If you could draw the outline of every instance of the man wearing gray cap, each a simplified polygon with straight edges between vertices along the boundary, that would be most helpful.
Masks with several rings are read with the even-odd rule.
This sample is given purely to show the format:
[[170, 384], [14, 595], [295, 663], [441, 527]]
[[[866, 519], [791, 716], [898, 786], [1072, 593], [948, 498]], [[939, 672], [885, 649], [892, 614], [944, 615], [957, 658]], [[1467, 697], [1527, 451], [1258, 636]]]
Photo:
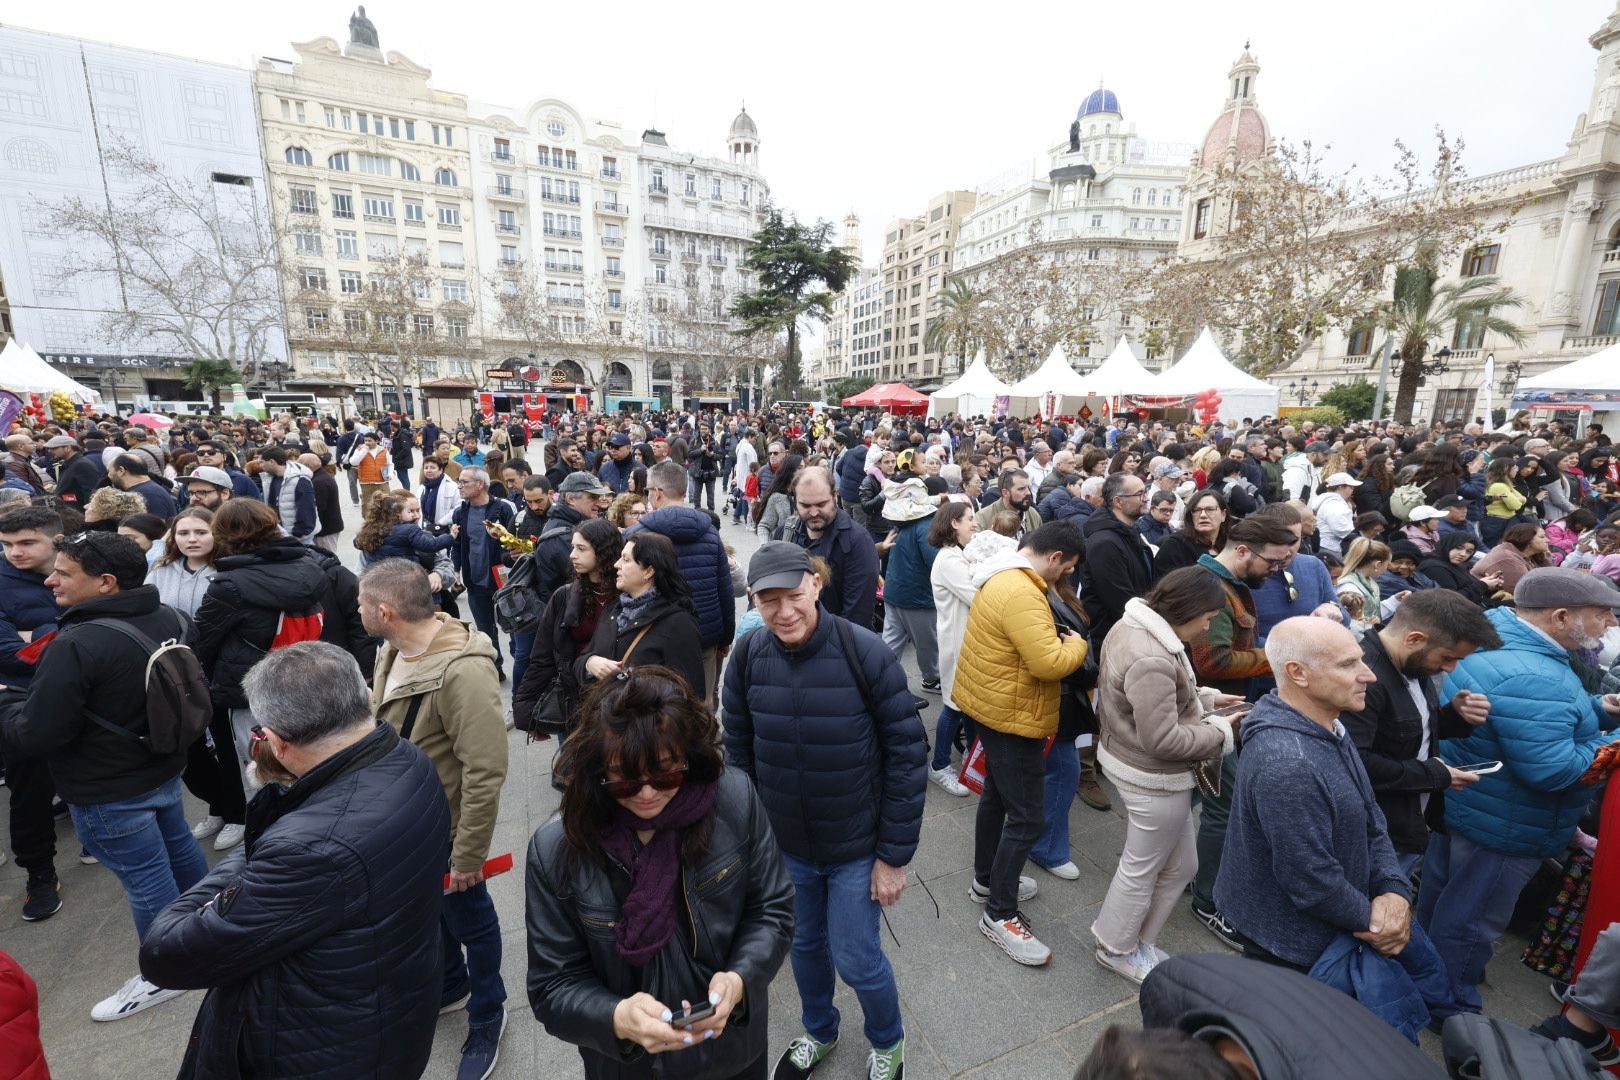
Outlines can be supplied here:
[[1489, 719], [1464, 737], [1442, 741], [1438, 754], [1446, 764], [1482, 774], [1478, 782], [1445, 795], [1446, 832], [1433, 835], [1425, 858], [1417, 915], [1446, 964], [1457, 1000], [1473, 1012], [1482, 1008], [1478, 985], [1521, 892], [1545, 858], [1563, 854], [1594, 793], [1582, 780], [1599, 746], [1611, 740], [1620, 718], [1620, 696], [1590, 694], [1571, 665], [1570, 652], [1596, 648], [1620, 609], [1620, 590], [1600, 575], [1552, 567], [1531, 570], [1517, 583], [1514, 608], [1498, 607], [1486, 613], [1502, 640], [1502, 648], [1471, 653], [1446, 677], [1441, 698], [1453, 699], [1461, 690], [1484, 695], [1489, 701]]
[[1328, 444], [1320, 442], [1308, 442], [1301, 436], [1295, 436], [1289, 440], [1291, 451], [1282, 461], [1282, 480], [1283, 498], [1287, 501], [1308, 502], [1315, 494], [1320, 478], [1320, 469], [1332, 449]]
[[85, 456], [79, 443], [68, 435], [58, 435], [47, 441], [45, 447], [53, 459], [56, 484], [54, 494], [68, 505], [81, 510], [87, 506], [92, 493], [101, 483], [103, 474], [93, 461]]
[[189, 474], [181, 478], [180, 483], [189, 495], [186, 506], [195, 506], [217, 511], [233, 494], [233, 486], [229, 474], [223, 469], [210, 466], [198, 466]]

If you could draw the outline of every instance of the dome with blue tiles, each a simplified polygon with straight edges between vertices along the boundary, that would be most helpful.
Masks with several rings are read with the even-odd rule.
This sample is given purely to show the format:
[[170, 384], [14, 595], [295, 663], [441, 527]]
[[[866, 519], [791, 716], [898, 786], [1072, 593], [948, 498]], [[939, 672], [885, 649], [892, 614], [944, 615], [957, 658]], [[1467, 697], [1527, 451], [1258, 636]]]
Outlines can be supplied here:
[[1117, 97], [1112, 91], [1099, 87], [1084, 100], [1077, 113], [1077, 119], [1082, 119], [1089, 115], [1097, 113], [1107, 113], [1120, 114], [1120, 109]]

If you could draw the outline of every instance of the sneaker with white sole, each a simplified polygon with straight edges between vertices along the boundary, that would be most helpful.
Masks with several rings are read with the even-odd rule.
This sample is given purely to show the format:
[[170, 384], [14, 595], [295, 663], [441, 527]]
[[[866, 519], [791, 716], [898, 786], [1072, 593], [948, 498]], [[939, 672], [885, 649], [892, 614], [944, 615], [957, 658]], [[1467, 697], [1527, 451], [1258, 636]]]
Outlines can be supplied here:
[[192, 836], [199, 840], [206, 839], [218, 833], [224, 826], [224, 821], [221, 816], [209, 815], [193, 827], [191, 831]]
[[1080, 877], [1080, 871], [1077, 865], [1071, 860], [1058, 865], [1050, 866], [1044, 866], [1038, 863], [1034, 864], [1059, 879], [1071, 881], [1076, 880]]
[[957, 779], [957, 773], [949, 767], [938, 769], [930, 769], [929, 774], [930, 780], [953, 796], [964, 797], [970, 795], [971, 791]]
[[824, 1043], [818, 1041], [807, 1033], [793, 1039], [775, 1064], [770, 1075], [772, 1080], [806, 1080], [836, 1047], [837, 1039]]
[[868, 1080], [903, 1080], [904, 1072], [904, 1038], [892, 1047], [885, 1050], [874, 1048], [870, 1051], [867, 1060]]
[[1115, 954], [1099, 944], [1094, 951], [1094, 956], [1100, 965], [1139, 985], [1143, 982], [1158, 961], [1142, 942], [1128, 954]]
[[92, 1020], [103, 1022], [120, 1020], [184, 994], [185, 990], [160, 988], [138, 975], [132, 977], [113, 995], [96, 1004], [91, 1011]]
[[81, 846], [81, 850], [78, 856], [78, 861], [83, 865], [95, 865], [99, 864], [99, 859], [89, 851], [87, 847]]
[[223, 826], [214, 840], [213, 847], [216, 851], [226, 851], [236, 846], [242, 842], [245, 832], [245, 826], [240, 824], [228, 824]]
[[486, 1080], [493, 1072], [499, 1059], [499, 1045], [507, 1023], [507, 1012], [503, 1009], [498, 1019], [478, 1024], [470, 1024], [467, 1036], [462, 1048], [461, 1060], [455, 1080]]
[[1045, 966], [1051, 959], [1051, 951], [1031, 933], [1027, 918], [1020, 913], [1015, 913], [1010, 919], [994, 920], [986, 913], [979, 921], [979, 928], [982, 934], [996, 944], [1016, 962], [1026, 966]]
[[1214, 936], [1233, 951], [1242, 952], [1243, 946], [1234, 929], [1217, 910], [1201, 909], [1196, 902], [1191, 905], [1191, 911], [1195, 918]]
[[1171, 955], [1153, 943], [1145, 942], [1141, 942], [1139, 947], [1152, 957], [1155, 965], [1162, 963], [1170, 959]]
[[[1038, 886], [1034, 879], [1028, 876], [1020, 875], [1017, 900], [1020, 904], [1034, 898], [1038, 891]], [[989, 897], [989, 888], [974, 880], [970, 886], [969, 898], [976, 903], [982, 904], [986, 903]]]

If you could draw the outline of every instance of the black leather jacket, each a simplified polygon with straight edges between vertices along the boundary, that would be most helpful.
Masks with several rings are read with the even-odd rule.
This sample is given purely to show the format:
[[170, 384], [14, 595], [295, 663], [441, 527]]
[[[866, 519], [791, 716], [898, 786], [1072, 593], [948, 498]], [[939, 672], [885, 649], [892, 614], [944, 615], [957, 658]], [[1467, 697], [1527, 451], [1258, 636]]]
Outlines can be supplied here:
[[[744, 773], [728, 769], [719, 779], [709, 851], [693, 865], [683, 865], [681, 891], [684, 910], [680, 929], [645, 967], [634, 968], [618, 955], [613, 941], [620, 908], [632, 882], [623, 866], [611, 860], [607, 871], [586, 862], [562, 877], [562, 819], [554, 816], [537, 830], [530, 844], [526, 868], [528, 997], [535, 1016], [550, 1034], [580, 1047], [587, 1078], [734, 1076], [767, 1051], [769, 986], [787, 954], [794, 923], [793, 889], [763, 809]], [[720, 971], [733, 971], [744, 980], [744, 999], [731, 1016], [721, 1038], [685, 1050], [649, 1057], [641, 1047], [614, 1038], [612, 1016], [617, 1002], [642, 991], [675, 1008], [681, 1000], [703, 1001], [711, 976]]]

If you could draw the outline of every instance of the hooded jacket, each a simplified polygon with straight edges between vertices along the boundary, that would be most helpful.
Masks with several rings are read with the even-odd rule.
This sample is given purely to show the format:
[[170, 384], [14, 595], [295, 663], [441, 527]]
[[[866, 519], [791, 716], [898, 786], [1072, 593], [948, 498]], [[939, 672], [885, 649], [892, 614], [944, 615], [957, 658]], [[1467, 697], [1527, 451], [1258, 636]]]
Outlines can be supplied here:
[[944, 703], [951, 708], [960, 708], [952, 697], [962, 644], [965, 636], [970, 608], [978, 588], [973, 578], [977, 566], [996, 552], [1015, 553], [1017, 545], [1013, 539], [991, 532], [978, 532], [965, 547], [950, 546], [940, 549], [930, 570], [930, 584], [936, 615], [936, 640]]
[[248, 1075], [258, 1080], [391, 1080], [421, 1076], [428, 1065], [441, 998], [443, 970], [439, 924], [450, 818], [439, 779], [427, 757], [379, 723], [366, 737], [318, 765], [289, 788], [271, 785], [248, 805], [246, 840], [207, 876], [157, 915], [140, 948], [141, 974], [165, 988], [209, 989], [196, 1016], [180, 1080], [220, 1080]]
[[1082, 526], [1084, 553], [1080, 566], [1082, 604], [1092, 627], [1091, 641], [1100, 647], [1109, 632], [1122, 615], [1129, 600], [1146, 594], [1153, 581], [1153, 553], [1133, 523], [1127, 524], [1106, 508], [1091, 515]]
[[713, 519], [709, 514], [690, 506], [678, 505], [663, 508], [643, 516], [637, 525], [626, 531], [627, 540], [641, 528], [667, 537], [674, 544], [678, 562], [692, 595], [702, 646], [706, 649], [730, 643], [735, 633], [735, 599], [729, 559]]
[[243, 677], [267, 652], [278, 631], [283, 617], [323, 613], [328, 584], [320, 564], [306, 556], [306, 548], [295, 539], [282, 537], [253, 552], [223, 557], [216, 562], [216, 575], [197, 610], [188, 641], [207, 675], [216, 708], [247, 708], [241, 685]]
[[379, 651], [372, 693], [373, 708], [378, 719], [401, 731], [414, 699], [422, 699], [409, 739], [432, 760], [448, 798], [452, 836], [451, 869], [464, 874], [480, 870], [488, 857], [508, 762], [504, 714], [496, 677], [494, 648], [483, 633], [443, 613], [435, 615], [440, 628], [403, 683], [390, 688], [388, 682], [399, 652], [386, 642]]
[[[20, 658], [18, 652], [55, 629], [60, 612], [53, 593], [44, 583], [49, 575], [17, 569], [10, 562], [0, 557], [0, 684], [26, 689], [33, 675], [36, 666]], [[29, 634], [29, 641], [22, 640], [21, 633]]]
[[812, 555], [824, 557], [831, 567], [833, 579], [829, 585], [824, 584], [820, 600], [827, 612], [844, 618], [858, 626], [870, 628], [874, 623], [879, 562], [870, 533], [845, 511], [841, 510], [819, 538], [811, 538], [802, 519], [788, 538]]
[[1191, 656], [1200, 681], [1228, 693], [1246, 695], [1249, 678], [1269, 676], [1271, 672], [1263, 648], [1257, 640], [1259, 623], [1256, 603], [1250, 589], [1212, 555], [1201, 555], [1197, 564], [1220, 578], [1226, 603], [1210, 623], [1208, 629], [1191, 643]]
[[963, 712], [992, 729], [1025, 738], [1044, 739], [1057, 731], [1061, 680], [1083, 665], [1089, 645], [1080, 634], [1061, 639], [1047, 599], [1047, 584], [1019, 550], [989, 558], [973, 575], [978, 591], [970, 609], [953, 694]]
[[1298, 500], [1307, 503], [1315, 494], [1320, 478], [1318, 467], [1311, 463], [1307, 454], [1301, 451], [1294, 451], [1285, 456], [1281, 462], [1282, 472], [1282, 498], [1286, 501]]
[[888, 522], [896, 534], [896, 543], [890, 550], [884, 582], [884, 604], [907, 609], [934, 610], [934, 604], [930, 574], [940, 550], [928, 542], [927, 538], [933, 524], [933, 514], [908, 522]]
[[[304, 549], [306, 557], [325, 574], [327, 585], [321, 601], [325, 615], [320, 639], [345, 650], [355, 658], [364, 676], [370, 680], [380, 640], [365, 630], [358, 606], [358, 578], [333, 553], [318, 547], [311, 546]], [[448, 567], [448, 557], [442, 551], [436, 556], [446, 564], [439, 568], [444, 580], [449, 580], [453, 573]]]
[[1037, 512], [1043, 522], [1057, 521], [1075, 519], [1075, 525], [1080, 526], [1097, 508], [1081, 497], [1071, 494], [1066, 486], [1058, 486], [1042, 499], [1038, 506]]
[[1309, 968], [1339, 933], [1367, 930], [1373, 897], [1391, 892], [1410, 900], [1414, 891], [1401, 871], [1356, 746], [1337, 720], [1331, 732], [1304, 716], [1273, 691], [1259, 701], [1243, 723], [1243, 747], [1214, 897], [1221, 912], [1238, 931], [1276, 957]]
[[1593, 796], [1593, 788], [1578, 782], [1592, 762], [1597, 746], [1611, 740], [1616, 720], [1603, 711], [1600, 695], [1589, 694], [1571, 667], [1567, 651], [1505, 607], [1486, 612], [1503, 642], [1502, 649], [1473, 652], [1445, 677], [1443, 695], [1449, 699], [1462, 689], [1487, 695], [1491, 705], [1489, 722], [1440, 744], [1440, 757], [1461, 764], [1490, 760], [1502, 761], [1505, 768], [1445, 797], [1445, 821], [1449, 829], [1490, 850], [1509, 856], [1543, 858], [1562, 854]]

